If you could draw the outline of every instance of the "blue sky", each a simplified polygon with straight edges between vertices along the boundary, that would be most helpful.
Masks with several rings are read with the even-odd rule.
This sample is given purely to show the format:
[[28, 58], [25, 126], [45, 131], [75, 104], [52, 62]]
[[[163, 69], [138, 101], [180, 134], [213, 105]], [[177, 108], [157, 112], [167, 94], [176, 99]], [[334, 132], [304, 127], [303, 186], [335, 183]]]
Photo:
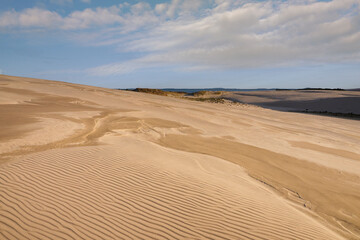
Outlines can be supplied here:
[[148, 87], [157, 88], [173, 87], [178, 88], [226, 87], [231, 88], [282, 88], [327, 87], [360, 88], [360, 0], [334, 0], [330, 1], [298, 0], [287, 1], [275, 0], [256, 1], [252, 0], [200, 0], [136, 1], [84, 0], [2, 0], [0, 7], [0, 73], [5, 74], [58, 80], [114, 88]]

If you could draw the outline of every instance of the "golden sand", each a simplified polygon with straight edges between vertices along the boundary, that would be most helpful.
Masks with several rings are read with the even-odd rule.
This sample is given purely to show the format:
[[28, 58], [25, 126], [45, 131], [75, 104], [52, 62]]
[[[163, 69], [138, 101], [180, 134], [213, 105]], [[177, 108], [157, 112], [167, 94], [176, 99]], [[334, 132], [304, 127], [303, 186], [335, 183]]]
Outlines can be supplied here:
[[159, 96], [79, 85], [61, 82], [15, 77], [0, 75], [0, 239], [7, 239], [360, 239], [360, 125], [358, 121], [297, 113], [280, 112], [249, 106], [212, 104]]

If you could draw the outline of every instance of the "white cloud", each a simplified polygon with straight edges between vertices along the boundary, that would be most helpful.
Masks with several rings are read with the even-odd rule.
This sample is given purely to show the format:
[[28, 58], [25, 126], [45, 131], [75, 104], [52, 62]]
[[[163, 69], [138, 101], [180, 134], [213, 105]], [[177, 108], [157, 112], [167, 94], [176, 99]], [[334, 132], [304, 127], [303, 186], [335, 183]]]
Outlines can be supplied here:
[[81, 0], [81, 2], [87, 3], [91, 3], [91, 0]]
[[187, 11], [193, 11], [197, 10], [203, 5], [204, 1], [202, 0], [185, 0], [183, 1], [181, 6], [182, 10]]
[[30, 8], [20, 12], [10, 11], [3, 13], [0, 17], [0, 27], [15, 27], [19, 26], [26, 27], [34, 27], [32, 26], [41, 27], [58, 27], [62, 20], [62, 17], [58, 13], [42, 9], [36, 8]]
[[19, 12], [13, 10], [1, 13], [0, 14], [0, 30], [1, 32], [1, 27], [9, 29], [25, 29], [23, 28], [31, 29], [35, 28], [54, 29], [70, 30], [90, 28], [101, 26], [112, 25], [116, 24], [121, 27], [123, 32], [127, 32], [157, 21], [154, 10], [150, 8], [150, 5], [146, 3], [138, 3], [130, 6], [131, 11], [126, 13], [121, 12], [123, 7], [129, 7], [127, 3], [104, 8], [100, 7], [94, 9], [88, 8], [81, 11], [75, 11], [66, 16], [62, 16], [55, 12], [39, 8], [29, 8]]
[[[101, 69], [102, 76], [109, 70], [109, 74], [123, 73], [113, 69], [122, 69], [130, 65], [132, 70], [149, 66], [172, 65], [187, 69], [233, 69], [298, 65], [320, 63], [355, 61], [360, 61], [360, 17], [357, 8], [360, 2], [356, 0], [335, 0], [328, 2], [302, 1], [287, 2], [273, 1], [261, 2], [241, 1], [218, 1], [209, 14], [196, 18], [168, 20], [146, 32], [142, 36], [129, 41], [122, 47], [122, 51], [148, 52], [147, 56], [131, 61], [102, 66], [93, 71]], [[173, 1], [172, 5], [178, 7], [180, 3]], [[111, 70], [106, 68], [111, 66]]]
[[166, 9], [167, 8], [167, 4], [163, 3], [159, 4], [156, 4], [155, 8], [155, 12], [159, 14], [163, 13]]
[[154, 56], [150, 55], [145, 57], [128, 61], [126, 62], [115, 63], [104, 65], [89, 69], [85, 71], [91, 74], [99, 76], [114, 75], [125, 74], [130, 73], [138, 69], [142, 69], [146, 68], [157, 67], [166, 65], [170, 66], [174, 64], [170, 61], [168, 63], [164, 63], [165, 60], [166, 62], [166, 56]]
[[88, 8], [82, 11], [76, 11], [72, 13], [66, 17], [62, 19], [62, 24], [61, 28], [66, 29], [72, 29], [87, 28], [91, 26], [98, 25], [105, 25], [117, 23], [122, 23], [123, 18], [119, 15], [121, 8], [117, 6], [106, 8], [96, 8], [95, 10]]
[[5, 12], [0, 15], [0, 27], [37, 28], [49, 28], [56, 29], [54, 28], [67, 29], [81, 29], [101, 25], [106, 25], [110, 24], [121, 23], [123, 19], [120, 15], [121, 8], [119, 5], [106, 8], [100, 8], [92, 9], [88, 8], [82, 11], [75, 11], [65, 17], [63, 17], [56, 12], [38, 8], [29, 8], [19, 12], [13, 11], [15, 10]]
[[1, 68], [0, 70], [0, 74], [4, 74], [4, 72]]
[[127, 62], [125, 63], [117, 63], [105, 65], [93, 68], [87, 70], [87, 72], [93, 75], [99, 76], [116, 75], [130, 73], [137, 69], [146, 67], [135, 62]]
[[168, 6], [166, 14], [169, 17], [174, 17], [175, 15], [175, 13], [181, 1], [182, 0], [172, 0], [170, 4]]

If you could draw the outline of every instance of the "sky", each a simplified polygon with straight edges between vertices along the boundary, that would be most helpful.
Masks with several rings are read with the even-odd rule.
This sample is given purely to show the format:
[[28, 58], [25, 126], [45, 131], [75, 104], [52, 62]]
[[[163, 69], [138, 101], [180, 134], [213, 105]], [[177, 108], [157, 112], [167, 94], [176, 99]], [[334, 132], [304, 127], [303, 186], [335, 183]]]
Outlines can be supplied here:
[[131, 88], [138, 87], [161, 88], [210, 88], [214, 87], [235, 88], [292, 88], [315, 87], [342, 88], [360, 88], [360, 0], [330, 0], [326, 1], [306, 0], [186, 0], [115, 1], [107, 0], [1, 0], [0, 9], [0, 74], [48, 79], [113, 88]]

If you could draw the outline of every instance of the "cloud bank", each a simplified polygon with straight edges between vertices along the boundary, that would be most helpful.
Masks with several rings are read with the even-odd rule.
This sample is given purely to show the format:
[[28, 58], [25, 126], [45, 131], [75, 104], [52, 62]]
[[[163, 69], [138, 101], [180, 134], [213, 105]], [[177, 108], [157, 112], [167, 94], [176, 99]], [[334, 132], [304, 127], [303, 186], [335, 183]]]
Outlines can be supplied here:
[[[265, 1], [227, 0], [174, 0], [167, 3], [161, 3], [151, 6], [144, 2], [133, 4], [121, 4], [106, 8], [87, 9], [73, 12], [66, 16], [44, 9], [34, 8], [26, 9], [20, 12], [12, 11], [0, 13], [0, 31], [35, 29], [66, 31], [79, 30], [78, 39], [83, 39], [84, 43], [96, 45], [110, 45], [119, 52], [141, 53], [142, 57], [96, 67], [88, 70], [93, 75], [110, 75], [127, 73], [142, 68], [169, 66], [176, 67], [182, 70], [239, 69], [292, 66], [333, 63], [356, 62], [360, 61], [360, 0], [334, 0], [325, 2], [321, 1], [307, 0], [282, 1], [278, 0]], [[93, 33], [91, 38], [82, 37], [81, 28]]]

